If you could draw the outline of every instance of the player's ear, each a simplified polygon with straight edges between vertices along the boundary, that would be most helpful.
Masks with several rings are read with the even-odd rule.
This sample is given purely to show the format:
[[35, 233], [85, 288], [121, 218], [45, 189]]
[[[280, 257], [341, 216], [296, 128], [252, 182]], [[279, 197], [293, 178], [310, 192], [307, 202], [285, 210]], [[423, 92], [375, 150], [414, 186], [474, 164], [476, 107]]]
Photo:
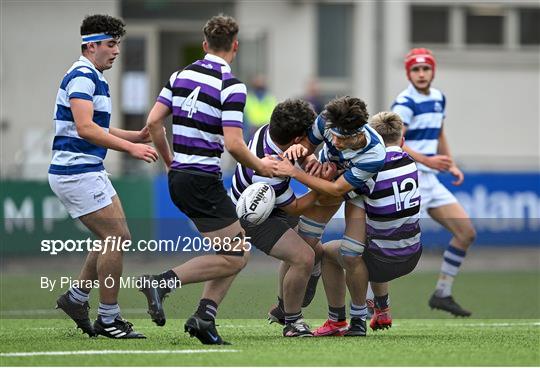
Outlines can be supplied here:
[[405, 140], [404, 136], [401, 137], [400, 147], [403, 147]]
[[238, 51], [239, 43], [238, 39], [235, 39], [233, 42], [233, 51], [236, 52]]
[[208, 53], [208, 43], [205, 39], [202, 44], [203, 49], [205, 53]]

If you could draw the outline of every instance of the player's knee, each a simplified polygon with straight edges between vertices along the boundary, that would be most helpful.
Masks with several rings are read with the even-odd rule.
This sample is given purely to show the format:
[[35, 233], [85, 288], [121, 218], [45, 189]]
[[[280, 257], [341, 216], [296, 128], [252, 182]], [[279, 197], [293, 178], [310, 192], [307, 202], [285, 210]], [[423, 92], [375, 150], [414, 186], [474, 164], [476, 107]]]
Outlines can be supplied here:
[[464, 226], [459, 233], [460, 234], [456, 234], [456, 238], [460, 241], [461, 244], [467, 247], [468, 247], [475, 241], [476, 237], [477, 236], [476, 231], [472, 225], [473, 224], [467, 224], [467, 226]]
[[301, 252], [296, 253], [295, 265], [300, 267], [303, 269], [309, 274], [312, 270], [314, 265], [315, 259], [315, 253], [312, 249], [308, 247], [304, 247]]
[[311, 245], [312, 243], [317, 244], [321, 238], [325, 228], [326, 224], [317, 222], [304, 216], [300, 216], [298, 227], [298, 234], [302, 236]]
[[344, 236], [341, 242], [339, 250], [340, 255], [343, 262], [343, 267], [348, 270], [352, 270], [360, 266], [363, 262], [362, 255], [364, 251], [365, 245], [362, 243], [354, 239], [347, 236]]

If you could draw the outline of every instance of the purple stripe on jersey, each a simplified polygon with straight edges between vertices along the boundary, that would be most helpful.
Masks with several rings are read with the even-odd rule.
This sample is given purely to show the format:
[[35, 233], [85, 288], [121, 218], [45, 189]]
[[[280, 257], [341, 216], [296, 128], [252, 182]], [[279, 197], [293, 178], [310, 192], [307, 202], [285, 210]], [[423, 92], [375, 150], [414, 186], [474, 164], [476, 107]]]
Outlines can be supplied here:
[[223, 151], [223, 147], [222, 144], [215, 142], [210, 142], [200, 138], [193, 138], [175, 134], [173, 137], [173, 144], [179, 144], [187, 146], [213, 150], [218, 150]]
[[170, 108], [172, 107], [172, 103], [171, 101], [167, 99], [162, 96], [158, 96], [157, 101], [161, 103]]
[[387, 205], [388, 206], [375, 207], [365, 203], [365, 209], [369, 218], [370, 215], [382, 215], [391, 214], [396, 212], [396, 206], [395, 204]]
[[223, 121], [222, 124], [223, 127], [232, 127], [243, 128], [243, 123], [238, 121], [226, 120], [227, 121]]
[[279, 204], [276, 204], [277, 207], [283, 207], [288, 205], [293, 202], [296, 198], [296, 197], [293, 192], [290, 198], [283, 202]]
[[385, 163], [396, 160], [399, 158], [406, 157], [408, 157], [407, 153], [403, 152], [387, 152], [386, 154]]
[[246, 101], [246, 94], [242, 93], [232, 93], [227, 97], [226, 102], [236, 102], [245, 103]]
[[206, 94], [219, 101], [220, 99], [220, 91], [206, 84], [203, 84], [199, 82], [195, 82], [189, 79], [181, 78], [175, 80], [173, 84], [173, 88], [185, 88], [191, 90], [193, 90], [198, 87], [201, 87], [200, 91]]
[[[217, 126], [221, 125], [221, 119], [198, 111], [197, 112], [193, 114], [191, 118], [198, 121], [199, 122], [209, 125]], [[187, 111], [182, 110], [180, 106], [174, 106], [173, 109], [173, 114], [174, 116], [183, 117], [188, 117], [189, 112]]]
[[367, 224], [366, 225], [367, 229], [367, 233], [380, 236], [390, 236], [395, 234], [406, 233], [413, 231], [419, 226], [419, 219], [413, 223], [402, 224], [402, 225], [396, 228], [386, 229], [378, 229]]
[[419, 242], [412, 245], [404, 248], [392, 249], [387, 249], [379, 247], [370, 240], [369, 245], [370, 251], [375, 252], [387, 257], [403, 257], [412, 255], [419, 251], [421, 247], [421, 243]]
[[241, 193], [237, 191], [235, 187], [233, 185], [231, 188], [234, 196], [237, 198], [240, 197]]
[[240, 174], [240, 170], [238, 167], [235, 171], [236, 182], [238, 186], [239, 186], [242, 191], [247, 187], [245, 185], [244, 187], [243, 180], [242, 182]]
[[288, 180], [286, 180], [282, 182], [281, 183], [272, 185], [275, 191], [278, 191], [289, 186], [289, 184]]
[[216, 174], [220, 172], [220, 166], [216, 165], [199, 164], [191, 163], [193, 164], [187, 163], [180, 163], [176, 161], [173, 161], [171, 165], [171, 169], [175, 169], [180, 170], [178, 169], [203, 171], [211, 173], [216, 173]]
[[235, 78], [233, 77], [235, 76], [231, 73], [229, 72], [226, 72], [222, 73], [222, 76], [223, 80], [227, 80]]
[[401, 176], [393, 177], [390, 178], [385, 180], [379, 181], [377, 180], [376, 184], [372, 192], [376, 192], [385, 189], [392, 188], [392, 182], [396, 181], [399, 183], [407, 178], [411, 178], [415, 180], [416, 182], [418, 179], [418, 175], [417, 171], [413, 171], [413, 172]]

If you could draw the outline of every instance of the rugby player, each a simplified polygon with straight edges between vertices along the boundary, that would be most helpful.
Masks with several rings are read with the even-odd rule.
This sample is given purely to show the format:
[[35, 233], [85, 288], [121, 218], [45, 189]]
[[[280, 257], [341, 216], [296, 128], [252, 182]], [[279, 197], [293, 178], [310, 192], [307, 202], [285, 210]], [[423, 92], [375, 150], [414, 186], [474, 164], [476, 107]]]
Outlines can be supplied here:
[[[420, 195], [418, 189], [418, 171], [414, 160], [402, 150], [403, 140], [403, 123], [397, 113], [381, 112], [373, 117], [370, 126], [383, 137], [386, 147], [386, 156], [383, 168], [369, 180], [366, 187], [353, 191], [360, 196], [352, 198], [349, 202], [359, 207], [364, 215], [358, 218], [357, 226], [365, 229], [366, 239], [362, 257], [368, 271], [359, 282], [365, 291], [369, 279], [375, 296], [374, 312], [369, 326], [374, 330], [391, 327], [392, 321], [389, 307], [388, 282], [411, 272], [419, 261], [422, 251], [420, 240], [419, 214], [420, 210]], [[351, 335], [346, 328], [347, 324], [345, 314], [345, 282], [342, 269], [344, 252], [340, 248], [339, 242], [333, 241], [323, 245], [324, 252], [322, 274], [329, 307], [329, 317], [324, 325], [314, 330], [314, 336]], [[359, 323], [351, 316], [351, 328]], [[362, 336], [360, 333], [353, 336]]]
[[[370, 178], [383, 167], [385, 156], [385, 150], [383, 141], [379, 134], [367, 124], [368, 116], [366, 105], [361, 99], [345, 96], [330, 101], [325, 107], [325, 111], [318, 116], [301, 145], [293, 146], [286, 152], [286, 156], [293, 159], [313, 153], [316, 147], [324, 142], [324, 146], [320, 155], [320, 162], [333, 162], [342, 172], [333, 182], [312, 176], [293, 166], [288, 158], [280, 161], [277, 174], [294, 178], [321, 194], [341, 198], [353, 190], [365, 188]], [[366, 287], [358, 282], [367, 271], [361, 256], [364, 248], [364, 229], [357, 226], [358, 218], [364, 215], [362, 209], [350, 203], [345, 204], [345, 232], [340, 244], [343, 255], [347, 286], [351, 292], [351, 314], [358, 318], [353, 320], [356, 324], [348, 330], [348, 334], [365, 334], [366, 298]], [[315, 206], [304, 212], [299, 221], [299, 234], [315, 249], [316, 255], [322, 253], [320, 239], [327, 223], [339, 208], [340, 204], [330, 206]], [[282, 322], [282, 312], [278, 306], [269, 312], [270, 321]]]
[[420, 191], [422, 196], [422, 217], [431, 217], [452, 233], [453, 237], [443, 255], [443, 259], [437, 284], [428, 304], [432, 308], [443, 310], [457, 316], [469, 317], [471, 312], [461, 307], [452, 297], [452, 286], [468, 249], [475, 240], [476, 234], [470, 218], [454, 196], [438, 181], [437, 172], [448, 172], [455, 177], [454, 185], [461, 185], [464, 179], [464, 175], [452, 158], [444, 129], [443, 121], [446, 115], [446, 99], [442, 92], [430, 86], [435, 76], [436, 61], [431, 51], [424, 48], [414, 48], [405, 57], [405, 70], [410, 83], [408, 87], [398, 95], [392, 106], [392, 110], [401, 116], [406, 128], [404, 150], [418, 163]]
[[[120, 53], [120, 39], [125, 33], [123, 20], [106, 15], [93, 15], [85, 17], [80, 28], [82, 56], [72, 65], [63, 78], [57, 94], [54, 116], [55, 126], [55, 136], [52, 149], [53, 155], [48, 177], [51, 188], [66, 208], [72, 218], [77, 218], [94, 234], [102, 240], [110, 236], [130, 240], [130, 234], [120, 200], [102, 164], [108, 149], [127, 152], [133, 157], [147, 162], [157, 161], [157, 153], [153, 148], [141, 143], [149, 141], [148, 128], [136, 132], [110, 127], [111, 105], [109, 86], [103, 75], [104, 71], [110, 69]], [[109, 249], [102, 254], [95, 252], [89, 253], [76, 283], [57, 300], [57, 308], [61, 309], [76, 322], [77, 326], [90, 336], [101, 335], [111, 338], [145, 338], [133, 329], [132, 324], [121, 318], [118, 302], [119, 280], [122, 273], [122, 251], [118, 249]], [[88, 312], [89, 308], [88, 299], [94, 280], [100, 284], [98, 316], [93, 326], [90, 322]], [[109, 276], [115, 281], [113, 287], [106, 287], [105, 279]]]
[[[301, 309], [306, 286], [314, 264], [314, 251], [298, 234], [295, 230], [298, 222], [298, 216], [313, 204], [317, 197], [317, 193], [313, 191], [301, 198], [297, 198], [290, 186], [290, 178], [269, 178], [260, 176], [238, 163], [232, 182], [231, 194], [235, 203], [246, 188], [253, 183], [260, 182], [267, 183], [273, 187], [276, 195], [276, 201], [275, 208], [267, 220], [258, 225], [252, 225], [246, 222], [242, 223], [251, 242], [255, 247], [267, 254], [284, 262], [288, 265], [288, 271], [282, 280], [279, 295], [280, 303], [284, 311], [284, 322], [283, 337], [299, 337], [312, 336], [311, 332], [303, 320]], [[267, 155], [278, 157], [291, 146], [300, 142], [306, 135], [314, 120], [317, 116], [309, 104], [301, 99], [283, 101], [275, 107], [271, 116], [270, 123], [263, 126], [257, 130], [249, 144], [251, 152], [261, 158]]]
[[[190, 218], [203, 236], [210, 239], [220, 239], [220, 245], [233, 241], [232, 249], [220, 248], [215, 254], [196, 257], [159, 275], [145, 275], [141, 277], [142, 291], [147, 297], [149, 312], [153, 321], [161, 327], [166, 321], [162, 299], [178, 285], [205, 282], [204, 290], [195, 314], [186, 321], [184, 328], [191, 336], [195, 336], [204, 344], [226, 344], [218, 333], [215, 324], [217, 309], [238, 272], [242, 270], [248, 260], [249, 250], [244, 241], [244, 232], [238, 220], [234, 204], [224, 188], [221, 178], [220, 158], [225, 147], [237, 161], [261, 175], [271, 177], [278, 161], [267, 158], [259, 158], [250, 152], [243, 139], [243, 113], [246, 97], [246, 86], [231, 74], [230, 64], [235, 57], [239, 46], [237, 36], [239, 28], [237, 23], [231, 16], [220, 15], [210, 18], [203, 29], [204, 37], [203, 46], [206, 56], [172, 75], [160, 94], [148, 117], [148, 124], [152, 139], [167, 168], [171, 198], [177, 207]], [[173, 155], [170, 150], [163, 128], [164, 119], [173, 114]], [[165, 281], [166, 287], [156, 287], [152, 280]]]

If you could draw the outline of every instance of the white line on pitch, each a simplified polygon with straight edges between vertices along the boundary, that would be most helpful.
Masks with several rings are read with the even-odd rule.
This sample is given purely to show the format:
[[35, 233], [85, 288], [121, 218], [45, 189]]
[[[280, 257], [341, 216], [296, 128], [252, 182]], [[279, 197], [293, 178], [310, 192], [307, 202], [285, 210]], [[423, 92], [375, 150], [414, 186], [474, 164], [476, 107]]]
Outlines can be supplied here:
[[213, 350], [206, 349], [196, 350], [191, 350], [186, 350], [112, 350], [93, 350], [71, 351], [28, 352], [0, 353], [0, 357], [18, 357], [41, 356], [52, 356], [75, 355], [95, 355], [118, 354], [188, 354], [211, 353], [231, 353], [240, 352], [240, 350], [227, 349]]

